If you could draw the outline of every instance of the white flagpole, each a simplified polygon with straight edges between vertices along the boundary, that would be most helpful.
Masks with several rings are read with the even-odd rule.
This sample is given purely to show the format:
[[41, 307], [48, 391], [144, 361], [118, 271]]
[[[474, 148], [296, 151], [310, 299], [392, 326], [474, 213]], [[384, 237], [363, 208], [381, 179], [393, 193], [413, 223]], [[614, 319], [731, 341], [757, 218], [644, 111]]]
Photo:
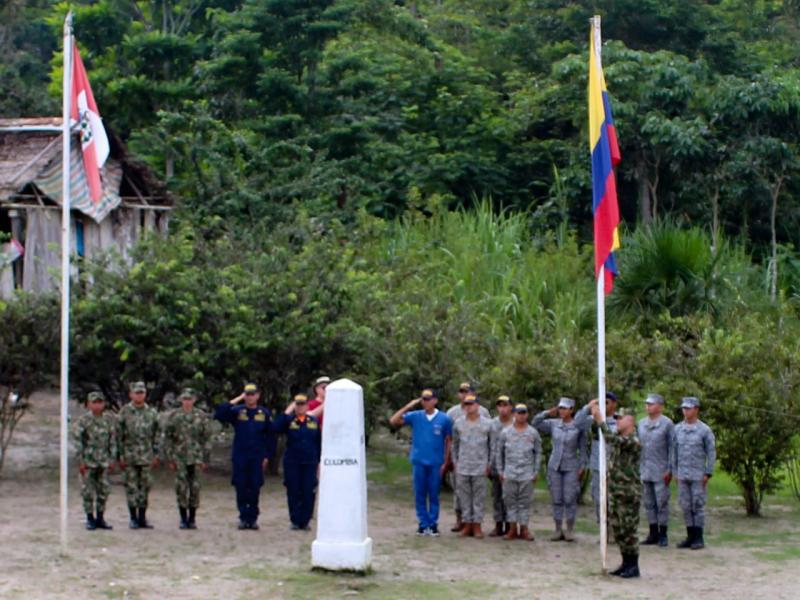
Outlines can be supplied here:
[[[602, 422], [606, 421], [606, 380], [605, 347], [605, 311], [604, 266], [600, 267], [597, 280], [597, 344], [598, 366], [598, 400]], [[598, 471], [600, 478], [599, 484], [600, 520], [600, 546], [602, 570], [607, 573], [607, 467], [605, 439], [601, 432], [599, 436], [599, 460]], [[594, 46], [596, 55], [597, 67], [602, 69], [601, 54], [601, 21], [600, 16], [594, 16], [592, 21]]]
[[70, 276], [71, 217], [70, 204], [70, 162], [72, 51], [72, 15], [71, 10], [65, 19], [63, 37], [62, 158], [62, 212], [61, 315], [60, 394], [60, 538], [62, 553], [66, 553], [68, 545], [67, 530], [68, 486], [68, 411], [69, 389], [69, 352]]

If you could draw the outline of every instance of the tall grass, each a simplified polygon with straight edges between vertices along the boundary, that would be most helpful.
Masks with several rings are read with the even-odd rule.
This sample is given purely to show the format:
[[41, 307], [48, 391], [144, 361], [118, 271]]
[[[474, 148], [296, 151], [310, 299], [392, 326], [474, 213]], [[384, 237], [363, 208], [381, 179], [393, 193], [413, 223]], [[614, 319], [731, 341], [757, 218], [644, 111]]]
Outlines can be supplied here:
[[409, 284], [423, 285], [431, 292], [450, 298], [453, 303], [474, 305], [495, 336], [526, 340], [544, 334], [576, 332], [586, 326], [586, 308], [592, 303], [592, 279], [589, 252], [570, 237], [559, 246], [553, 238], [533, 239], [526, 214], [494, 212], [487, 201], [470, 211], [442, 212], [427, 218], [409, 217], [394, 225], [383, 248], [384, 258], [395, 269], [407, 274]]

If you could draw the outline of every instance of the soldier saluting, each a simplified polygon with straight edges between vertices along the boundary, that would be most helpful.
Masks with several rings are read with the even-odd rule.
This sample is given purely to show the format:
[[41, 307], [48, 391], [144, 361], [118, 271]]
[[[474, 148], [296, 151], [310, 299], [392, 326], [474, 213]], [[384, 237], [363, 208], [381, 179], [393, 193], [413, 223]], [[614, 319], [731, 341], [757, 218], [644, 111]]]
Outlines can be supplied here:
[[275, 437], [271, 430], [271, 415], [267, 407], [259, 406], [260, 394], [258, 386], [251, 382], [244, 386], [243, 393], [229, 401], [218, 406], [213, 417], [221, 422], [231, 424], [234, 429], [232, 456], [233, 469], [232, 484], [236, 489], [237, 506], [239, 513], [239, 530], [258, 529], [259, 504], [260, 490], [264, 482], [264, 472], [275, 451]]
[[121, 408], [118, 418], [118, 446], [120, 467], [124, 470], [124, 480], [130, 516], [129, 529], [153, 529], [146, 519], [149, 492], [152, 486], [152, 468], [158, 468], [158, 454], [159, 424], [157, 411], [146, 404], [146, 385], [141, 381], [130, 383], [129, 390], [130, 402]]
[[175, 486], [181, 529], [196, 529], [196, 512], [199, 505], [201, 484], [199, 472], [207, 470], [210, 457], [212, 441], [211, 424], [207, 414], [195, 406], [196, 394], [192, 388], [184, 388], [180, 394], [181, 406], [170, 413], [165, 423], [162, 448], [167, 462], [176, 475]]
[[116, 420], [113, 415], [105, 413], [105, 398], [101, 392], [92, 392], [88, 394], [87, 404], [90, 411], [79, 418], [74, 432], [77, 459], [81, 478], [81, 492], [86, 518], [86, 530], [105, 529], [113, 529], [104, 521], [104, 512], [107, 499], [110, 493], [110, 485], [106, 474], [113, 470], [113, 461], [117, 454], [116, 439]]

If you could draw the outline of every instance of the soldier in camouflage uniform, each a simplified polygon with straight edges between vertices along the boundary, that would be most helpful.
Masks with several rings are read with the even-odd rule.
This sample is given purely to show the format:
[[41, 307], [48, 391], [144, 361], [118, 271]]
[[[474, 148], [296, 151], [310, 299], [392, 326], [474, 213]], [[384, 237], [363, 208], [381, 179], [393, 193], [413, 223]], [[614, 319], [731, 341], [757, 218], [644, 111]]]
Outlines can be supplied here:
[[[590, 458], [589, 462], [592, 476], [591, 481], [591, 495], [595, 509], [596, 517], [596, 522], [600, 523], [599, 458], [599, 426], [592, 429]], [[606, 423], [611, 431], [616, 431], [617, 425], [617, 417], [616, 413], [617, 403], [617, 397], [614, 393], [610, 391], [606, 393]], [[575, 421], [579, 425], [588, 421], [587, 425], [591, 425], [592, 421], [592, 417], [589, 411], [589, 405], [585, 405], [575, 416]], [[606, 456], [608, 459], [609, 448], [610, 447], [606, 446]]]
[[641, 446], [636, 433], [636, 425], [634, 413], [629, 409], [623, 409], [618, 412], [617, 431], [612, 431], [602, 419], [597, 400], [592, 400], [590, 409], [593, 416], [610, 447], [608, 471], [609, 478], [608, 485], [610, 510], [609, 517], [622, 557], [622, 565], [610, 574], [625, 578], [640, 577], [638, 564], [639, 552], [637, 529], [638, 529], [642, 489], [639, 473]]
[[485, 479], [490, 473], [490, 439], [491, 421], [480, 415], [476, 397], [470, 394], [465, 401], [466, 415], [458, 420], [453, 427], [452, 454], [462, 516], [464, 526], [459, 534], [462, 537], [472, 536], [483, 539], [482, 524], [486, 491]]
[[507, 395], [500, 395], [495, 403], [499, 415], [492, 420], [492, 426], [490, 436], [490, 448], [491, 484], [495, 529], [490, 533], [490, 537], [498, 537], [508, 532], [508, 520], [503, 498], [503, 484], [499, 475], [498, 444], [501, 432], [508, 427], [512, 426], [514, 422], [513, 408], [510, 399]]
[[131, 401], [120, 410], [118, 418], [118, 449], [120, 466], [124, 471], [124, 479], [127, 499], [130, 515], [129, 528], [134, 529], [144, 528], [149, 529], [153, 528], [146, 519], [146, 513], [149, 492], [152, 485], [152, 477], [151, 468], [158, 467], [158, 457], [159, 423], [157, 411], [145, 403], [146, 385], [140, 381], [131, 383], [129, 387], [129, 397]]
[[[577, 501], [580, 489], [580, 480], [587, 462], [586, 441], [586, 430], [591, 422], [587, 421], [585, 426], [577, 424], [573, 418], [574, 400], [566, 397], [561, 397], [557, 406], [539, 413], [533, 418], [532, 425], [542, 434], [547, 433], [551, 435], [552, 449], [548, 463], [547, 477], [552, 500], [552, 507], [555, 531], [550, 541], [563, 541], [571, 542], [575, 540], [573, 531], [577, 510]], [[564, 516], [566, 516], [566, 531], [561, 530]]]
[[116, 442], [116, 423], [113, 415], [105, 413], [105, 398], [101, 392], [90, 392], [87, 403], [90, 412], [83, 415], [78, 419], [74, 432], [77, 460], [81, 477], [81, 493], [87, 519], [86, 530], [105, 529], [113, 529], [104, 520], [105, 505], [110, 492], [110, 485], [106, 474], [112, 471], [114, 459], [117, 453]]
[[638, 434], [642, 447], [640, 472], [643, 488], [643, 500], [649, 524], [649, 535], [641, 544], [652, 545], [657, 544], [661, 547], [668, 547], [668, 527], [669, 515], [670, 483], [672, 475], [670, 462], [674, 429], [673, 421], [662, 414], [664, 401], [660, 394], [647, 394], [646, 403], [647, 417], [641, 419], [638, 425]]
[[509, 520], [509, 528], [504, 538], [508, 540], [519, 539], [534, 541], [528, 527], [530, 508], [533, 497], [533, 486], [538, 476], [541, 462], [541, 439], [539, 433], [527, 423], [528, 411], [525, 404], [517, 404], [514, 408], [514, 424], [504, 429], [500, 435], [498, 450], [499, 477], [502, 481], [504, 498]]
[[[447, 410], [446, 414], [450, 419], [453, 424], [466, 413], [464, 402], [468, 396], [475, 396], [475, 386], [469, 382], [463, 382], [459, 385], [458, 392], [459, 402]], [[459, 532], [463, 527], [462, 511], [457, 488], [457, 477], [452, 473], [451, 481], [453, 492], [453, 505], [456, 518], [456, 522], [451, 529], [452, 532]], [[490, 419], [490, 415], [486, 407], [480, 406], [479, 410], [480, 416]], [[445, 466], [446, 472], [452, 471], [453, 460], [451, 455], [449, 455]]]
[[716, 458], [715, 437], [708, 425], [699, 420], [700, 401], [695, 397], [684, 397], [681, 404], [684, 420], [675, 426], [673, 435], [672, 472], [677, 480], [680, 505], [683, 511], [688, 537], [678, 544], [678, 548], [690, 548], [695, 550], [704, 548], [704, 510], [707, 494], [707, 484], [713, 473]]
[[181, 406], [170, 413], [167, 418], [164, 427], [162, 447], [165, 459], [176, 474], [175, 487], [180, 518], [180, 529], [196, 529], [196, 512], [199, 505], [201, 484], [199, 471], [207, 471], [212, 443], [211, 423], [207, 414], [195, 407], [196, 393], [192, 388], [184, 388], [180, 394]]

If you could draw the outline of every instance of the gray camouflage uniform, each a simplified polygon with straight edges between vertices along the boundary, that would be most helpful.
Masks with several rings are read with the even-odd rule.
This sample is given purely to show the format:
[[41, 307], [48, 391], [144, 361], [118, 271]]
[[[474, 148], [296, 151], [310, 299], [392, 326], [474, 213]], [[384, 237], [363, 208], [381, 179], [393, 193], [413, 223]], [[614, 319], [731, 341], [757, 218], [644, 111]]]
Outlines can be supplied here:
[[704, 476], [713, 474], [716, 455], [714, 434], [704, 422], [699, 420], [691, 425], [683, 421], [674, 426], [672, 458], [672, 473], [678, 480], [679, 502], [684, 514], [686, 527], [704, 527], [704, 510], [707, 494], [707, 490], [703, 483]]
[[533, 498], [533, 480], [538, 474], [541, 462], [541, 438], [538, 432], [529, 425], [521, 431], [512, 426], [503, 429], [500, 435], [498, 445], [498, 463], [499, 471], [503, 478], [502, 488], [509, 522], [518, 524], [524, 527], [528, 526], [531, 502]]
[[[591, 495], [595, 509], [596, 517], [598, 524], [600, 519], [599, 462], [599, 451], [600, 447], [599, 436], [599, 428], [591, 427], [594, 422], [590, 412], [589, 405], [586, 405], [577, 413], [574, 419], [579, 426], [592, 431], [592, 436], [590, 456], [589, 462], [592, 476], [591, 481]], [[607, 414], [605, 422], [611, 433], [617, 433], [617, 422], [615, 416]], [[610, 444], [606, 443], [606, 465], [608, 463]]]
[[[462, 512], [459, 497], [457, 486], [457, 478], [454, 472], [452, 477], [453, 499], [453, 507], [455, 512], [460, 516]], [[458, 403], [446, 411], [446, 414], [451, 420], [453, 424], [459, 419], [463, 417], [465, 413], [460, 403]], [[489, 411], [484, 406], [479, 406], [479, 415], [487, 419], [491, 419]], [[451, 460], [454, 455], [451, 447]]]
[[547, 477], [552, 500], [553, 518], [559, 524], [565, 516], [568, 522], [574, 522], [577, 511], [577, 500], [580, 489], [578, 471], [586, 467], [587, 458], [585, 429], [579, 426], [574, 420], [568, 424], [557, 418], [548, 418], [548, 410], [537, 413], [531, 424], [542, 434], [550, 434], [552, 438], [552, 450], [548, 463]]
[[491, 421], [481, 416], [473, 422], [463, 416], [453, 425], [452, 455], [456, 465], [457, 492], [462, 512], [462, 520], [466, 523], [481, 523], [483, 518], [486, 489], [485, 478], [490, 459], [490, 439]]
[[672, 470], [670, 461], [675, 427], [673, 421], [664, 415], [660, 415], [657, 419], [643, 418], [638, 422], [638, 435], [642, 448], [641, 452], [640, 475], [643, 486], [643, 501], [646, 511], [649, 524], [654, 525], [667, 526], [669, 519], [670, 486], [664, 482], [664, 474]]
[[492, 426], [490, 434], [490, 447], [491, 487], [493, 503], [493, 514], [495, 523], [499, 523], [508, 521], [504, 502], [503, 485], [499, 478], [500, 469], [499, 464], [500, 464], [498, 452], [499, 446], [499, 439], [502, 431], [513, 425], [514, 420], [512, 415], [507, 424], [503, 424], [497, 416], [491, 422]]

